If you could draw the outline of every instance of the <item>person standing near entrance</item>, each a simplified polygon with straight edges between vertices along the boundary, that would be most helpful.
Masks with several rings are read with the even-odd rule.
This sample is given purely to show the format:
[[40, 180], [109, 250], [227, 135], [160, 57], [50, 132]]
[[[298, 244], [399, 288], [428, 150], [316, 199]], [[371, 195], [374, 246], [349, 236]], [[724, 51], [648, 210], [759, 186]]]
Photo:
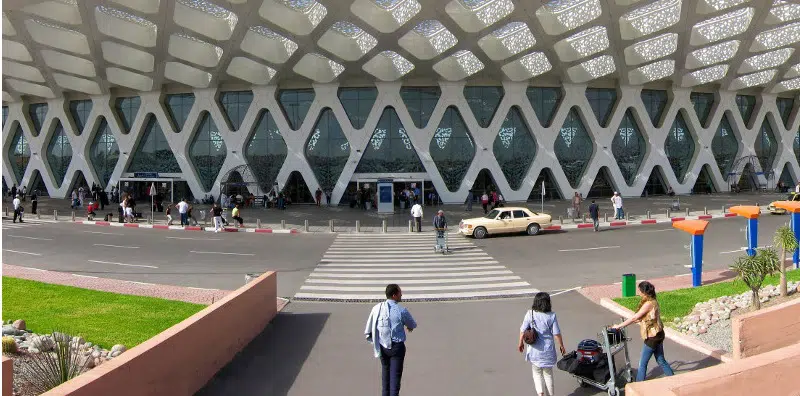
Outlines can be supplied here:
[[188, 216], [188, 203], [187, 203], [185, 198], [175, 205], [178, 210], [180, 215], [181, 226], [185, 226], [189, 225]]
[[233, 208], [232, 213], [232, 217], [238, 224], [237, 223], [237, 228], [242, 228], [244, 227], [243, 223], [243, 219], [240, 215], [240, 204], [237, 203], [235, 207]]
[[572, 200], [573, 213], [572, 214], [573, 219], [577, 217], [580, 217], [580, 208], [582, 203], [582, 199], [578, 192], [575, 192], [575, 194]]
[[322, 194], [323, 194], [322, 190], [318, 187], [315, 193], [316, 206], [321, 206]]
[[13, 206], [13, 223], [16, 223], [19, 216], [20, 223], [24, 222], [22, 218], [22, 214], [21, 205], [20, 195], [17, 195], [13, 200], [12, 202]]
[[222, 209], [218, 204], [214, 203], [213, 207], [212, 205], [211, 213], [213, 217], [213, 220], [215, 232], [217, 234], [222, 227]]
[[399, 304], [402, 299], [402, 292], [398, 284], [388, 284], [385, 289], [386, 301], [376, 304], [371, 310], [367, 320], [365, 331], [366, 340], [373, 344], [373, 353], [375, 358], [380, 358], [382, 369], [382, 396], [399, 396], [405, 356], [406, 352], [406, 329], [410, 332], [417, 328], [417, 323], [407, 309]]
[[472, 211], [472, 207], [474, 198], [474, 193], [472, 189], [471, 188], [468, 192], [467, 200], [466, 205], [466, 211]]
[[485, 190], [483, 194], [481, 197], [481, 202], [484, 212], [484, 214], [488, 214], [489, 197], [486, 191]]
[[599, 231], [599, 205], [596, 204], [595, 200], [592, 200], [590, 205], [588, 209], [589, 214], [592, 220], [593, 224], [594, 231], [597, 232]]
[[614, 196], [611, 199], [611, 201], [615, 210], [615, 218], [616, 220], [620, 220], [624, 219], [623, 201], [621, 196], [620, 196], [618, 192], [614, 192]]
[[38, 190], [34, 190], [31, 195], [31, 202], [32, 214], [37, 214], [38, 198]]
[[415, 202], [411, 209], [411, 214], [414, 219], [416, 225], [417, 231], [417, 232], [421, 232], [421, 225], [423, 214], [423, 210], [421, 205], [419, 202]]

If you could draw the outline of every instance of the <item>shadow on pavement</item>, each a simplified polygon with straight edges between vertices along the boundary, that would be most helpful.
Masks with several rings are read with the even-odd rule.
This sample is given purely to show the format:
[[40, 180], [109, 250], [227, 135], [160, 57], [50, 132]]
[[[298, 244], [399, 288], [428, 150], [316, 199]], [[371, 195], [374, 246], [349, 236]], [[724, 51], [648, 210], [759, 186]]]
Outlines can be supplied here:
[[329, 314], [321, 313], [301, 313], [281, 312], [274, 318], [272, 322], [205, 385], [195, 396], [228, 395], [287, 395], [329, 318]]

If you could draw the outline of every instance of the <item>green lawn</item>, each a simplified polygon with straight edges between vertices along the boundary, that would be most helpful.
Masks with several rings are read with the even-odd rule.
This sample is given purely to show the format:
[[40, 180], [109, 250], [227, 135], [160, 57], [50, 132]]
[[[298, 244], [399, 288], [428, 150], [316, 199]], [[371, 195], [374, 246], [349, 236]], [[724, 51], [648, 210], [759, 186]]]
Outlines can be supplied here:
[[54, 330], [82, 336], [87, 340], [108, 349], [115, 344], [122, 344], [130, 348], [146, 340], [203, 309], [204, 305], [146, 297], [119, 294], [45, 283], [3, 276], [2, 281], [2, 320], [25, 319], [28, 330], [37, 333], [48, 333]]
[[[728, 281], [692, 288], [680, 289], [657, 294], [663, 321], [670, 322], [676, 317], [682, 317], [690, 313], [697, 303], [723, 296], [738, 294], [750, 290], [743, 282], [737, 281]], [[635, 311], [638, 305], [640, 298], [637, 296], [613, 299], [618, 303], [630, 309]], [[796, 281], [800, 280], [800, 270], [787, 270], [787, 277], [788, 281]], [[774, 275], [766, 278], [762, 287], [771, 284], [777, 285], [779, 280], [779, 275]]]

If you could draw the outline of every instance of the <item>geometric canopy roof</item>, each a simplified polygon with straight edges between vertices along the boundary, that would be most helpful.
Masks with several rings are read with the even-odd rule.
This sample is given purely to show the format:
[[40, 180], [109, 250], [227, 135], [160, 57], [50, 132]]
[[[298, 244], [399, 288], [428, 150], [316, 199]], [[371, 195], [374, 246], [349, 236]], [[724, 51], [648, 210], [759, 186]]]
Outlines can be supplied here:
[[776, 93], [800, 90], [800, 1], [778, 0], [354, 0], [4, 0], [2, 21], [3, 101], [18, 101], [24, 96], [53, 99], [66, 93], [105, 94], [116, 88], [139, 91], [161, 90], [166, 86], [203, 88], [229, 84], [339, 83], [346, 84], [404, 80], [528, 81], [551, 84], [604, 82], [626, 85], [653, 85], [734, 90], [763, 90]]

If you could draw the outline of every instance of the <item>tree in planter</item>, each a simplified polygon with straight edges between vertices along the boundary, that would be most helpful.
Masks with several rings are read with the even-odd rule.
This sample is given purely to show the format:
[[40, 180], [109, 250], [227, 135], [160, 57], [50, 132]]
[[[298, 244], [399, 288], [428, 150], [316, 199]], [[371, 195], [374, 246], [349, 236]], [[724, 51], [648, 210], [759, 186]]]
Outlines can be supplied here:
[[737, 278], [745, 283], [752, 292], [753, 307], [757, 310], [761, 308], [761, 304], [759, 294], [760, 289], [766, 276], [773, 274], [779, 270], [779, 259], [775, 250], [771, 248], [757, 250], [756, 256], [742, 256], [736, 259], [733, 265], [730, 266], [731, 270], [737, 273]]
[[773, 241], [773, 245], [781, 250], [781, 260], [779, 265], [780, 277], [780, 292], [781, 296], [787, 296], [787, 284], [785, 264], [788, 252], [792, 252], [798, 248], [797, 238], [794, 233], [788, 225], [786, 225], [777, 229]]

